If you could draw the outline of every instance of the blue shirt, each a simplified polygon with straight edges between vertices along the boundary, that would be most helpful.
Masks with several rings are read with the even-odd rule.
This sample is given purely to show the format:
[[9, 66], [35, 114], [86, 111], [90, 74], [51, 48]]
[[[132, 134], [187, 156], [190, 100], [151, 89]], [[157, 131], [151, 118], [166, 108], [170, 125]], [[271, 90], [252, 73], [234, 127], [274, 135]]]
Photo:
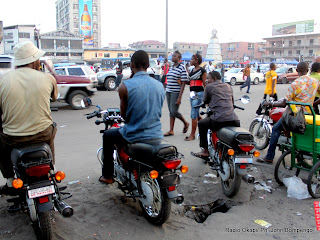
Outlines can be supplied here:
[[141, 71], [132, 76], [134, 77], [123, 82], [127, 88], [128, 96], [128, 104], [126, 114], [126, 125], [122, 128], [120, 130], [121, 135], [129, 142], [137, 142], [142, 140], [155, 139], [163, 139], [163, 134], [161, 130], [161, 124], [160, 120], [162, 113], [162, 108], [165, 97], [165, 92], [162, 84], [153, 78], [149, 76], [147, 72]]

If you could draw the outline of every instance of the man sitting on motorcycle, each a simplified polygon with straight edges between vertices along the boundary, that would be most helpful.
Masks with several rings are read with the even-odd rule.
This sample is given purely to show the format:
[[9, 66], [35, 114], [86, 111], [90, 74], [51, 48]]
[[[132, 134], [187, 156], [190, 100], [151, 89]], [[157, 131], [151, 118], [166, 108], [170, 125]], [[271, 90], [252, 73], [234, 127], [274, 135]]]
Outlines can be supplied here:
[[[308, 70], [308, 64], [304, 62], [300, 62], [297, 66], [297, 71], [299, 75], [299, 78], [292, 82], [289, 88], [285, 97], [277, 102], [271, 103], [265, 103], [266, 106], [275, 107], [285, 107], [287, 101], [307, 103], [313, 104], [316, 92], [320, 90], [320, 86], [318, 80], [312, 78], [307, 76]], [[271, 136], [270, 143], [267, 154], [264, 158], [257, 159], [258, 162], [267, 163], [272, 164], [275, 154], [276, 146], [279, 138], [283, 129], [282, 122], [281, 118], [273, 127]]]
[[235, 113], [233, 104], [234, 102], [232, 89], [230, 85], [221, 81], [221, 76], [219, 72], [214, 71], [207, 74], [207, 79], [208, 83], [205, 89], [203, 101], [205, 104], [209, 104], [209, 107], [213, 114], [209, 117], [203, 119], [198, 122], [199, 131], [200, 137], [200, 146], [202, 149], [202, 151], [198, 153], [190, 153], [194, 156], [198, 157], [205, 158], [209, 156], [207, 137], [207, 132], [209, 128], [213, 131], [217, 131], [221, 128], [225, 127], [230, 126], [240, 127], [240, 122], [237, 115]]
[[15, 65], [16, 69], [5, 74], [0, 77], [0, 167], [3, 177], [7, 179], [7, 185], [0, 187], [0, 193], [8, 194], [13, 191], [12, 184], [14, 174], [11, 159], [11, 152], [14, 147], [20, 146], [32, 143], [46, 142], [50, 147], [54, 157], [54, 139], [56, 132], [56, 128], [51, 117], [50, 104], [50, 97], [54, 102], [58, 96], [58, 90], [55, 78], [50, 74], [44, 73], [40, 71], [40, 58], [46, 53], [37, 48], [31, 41], [18, 43], [14, 48]]
[[103, 146], [104, 158], [103, 162], [102, 175], [98, 181], [109, 184], [114, 182], [113, 177], [114, 170], [113, 159], [113, 153], [115, 145], [119, 148], [127, 143], [131, 143], [153, 139], [162, 139], [163, 135], [161, 129], [161, 123], [160, 121], [165, 94], [163, 86], [160, 82], [149, 76], [147, 69], [149, 66], [149, 59], [148, 55], [145, 51], [139, 50], [134, 53], [132, 57], [130, 66], [132, 71], [133, 77], [125, 81], [119, 86], [120, 108], [121, 116], [125, 119], [126, 123], [124, 127], [111, 129], [105, 131], [103, 137]]

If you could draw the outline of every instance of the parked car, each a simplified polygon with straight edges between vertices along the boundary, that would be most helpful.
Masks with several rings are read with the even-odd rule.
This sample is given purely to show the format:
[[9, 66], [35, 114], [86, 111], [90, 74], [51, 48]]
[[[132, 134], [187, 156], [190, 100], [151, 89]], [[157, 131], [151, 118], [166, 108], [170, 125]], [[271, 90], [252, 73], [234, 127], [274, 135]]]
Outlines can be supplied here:
[[1, 75], [9, 71], [14, 69], [14, 57], [13, 57], [9, 55], [0, 55], [0, 75]]
[[[225, 82], [231, 84], [229, 85], [234, 85], [238, 83], [242, 83], [246, 81], [243, 80], [243, 72], [244, 68], [233, 68], [231, 69], [225, 73], [224, 78], [225, 78]], [[250, 73], [251, 81], [254, 84], [258, 84], [264, 80], [264, 76], [263, 73], [258, 73], [254, 70], [252, 68]]]
[[57, 75], [64, 75], [83, 76], [88, 77], [91, 81], [93, 85], [93, 87], [97, 87], [98, 86], [98, 82], [96, 74], [89, 66], [81, 65], [76, 65], [74, 66], [65, 66], [55, 67], [55, 71]]
[[[102, 87], [107, 90], [112, 91], [116, 89], [116, 83], [115, 83], [117, 75], [116, 74], [116, 69], [119, 65], [117, 63], [113, 68], [112, 70], [100, 72], [97, 74], [98, 82], [98, 87]], [[122, 71], [123, 76], [122, 80], [126, 80], [130, 78], [131, 74], [130, 64], [131, 60], [126, 60], [128, 61], [122, 61], [123, 65], [123, 73]], [[150, 59], [149, 63], [151, 64], [147, 70], [147, 71], [151, 77], [154, 77], [155, 70], [153, 69], [157, 62], [155, 59]]]
[[289, 83], [293, 81], [299, 77], [297, 70], [296, 72], [296, 67], [292, 66], [289, 66], [285, 67], [281, 67], [276, 69], [275, 71], [278, 75], [277, 82], [282, 84]]
[[60, 95], [58, 101], [64, 101], [68, 103], [74, 110], [82, 109], [81, 100], [86, 97], [93, 95], [96, 90], [93, 86], [92, 81], [87, 77], [72, 75], [57, 75], [54, 70], [52, 60], [45, 57], [40, 58], [41, 66], [41, 71], [50, 73], [54, 75], [56, 79], [58, 88]]

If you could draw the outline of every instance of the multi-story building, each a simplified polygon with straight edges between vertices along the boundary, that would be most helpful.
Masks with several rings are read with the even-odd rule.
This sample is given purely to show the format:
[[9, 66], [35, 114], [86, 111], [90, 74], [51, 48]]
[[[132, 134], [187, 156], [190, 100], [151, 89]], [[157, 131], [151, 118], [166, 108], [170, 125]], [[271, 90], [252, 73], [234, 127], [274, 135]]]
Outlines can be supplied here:
[[235, 62], [242, 62], [247, 60], [251, 61], [255, 60], [261, 62], [262, 60], [263, 53], [265, 52], [265, 43], [261, 42], [230, 42], [228, 43], [221, 43], [221, 52], [223, 60], [225, 61], [227, 60]]
[[284, 60], [288, 60], [290, 61], [294, 59], [298, 61], [301, 60], [309, 62], [313, 61], [314, 56], [320, 55], [320, 33], [301, 33], [303, 34], [283, 35], [264, 38], [266, 41], [266, 48], [267, 52], [265, 56], [264, 55], [265, 60], [270, 62], [279, 59]]
[[178, 51], [182, 54], [186, 53], [187, 51], [191, 53], [192, 54], [194, 54], [199, 53], [202, 57], [206, 56], [208, 45], [208, 44], [199, 43], [181, 42], [175, 42], [173, 45], [173, 51]]
[[71, 62], [79, 63], [83, 63], [83, 37], [76, 36], [75, 34], [61, 30], [50, 32], [41, 34], [40, 33], [39, 47], [46, 52], [45, 56], [51, 58], [54, 63], [64, 60]]
[[165, 57], [165, 44], [161, 42], [153, 40], [147, 40], [145, 41], [140, 41], [129, 44], [129, 48], [131, 48], [137, 50], [142, 50], [146, 51], [149, 55], [150, 58], [154, 58]]
[[101, 48], [101, 4], [100, 0], [56, 0], [56, 22], [57, 30], [64, 30], [73, 33], [77, 36], [85, 38], [83, 43], [84, 48]]
[[3, 34], [4, 50], [4, 54], [13, 54], [13, 49], [16, 44], [21, 42], [28, 41], [32, 41], [37, 47], [38, 45], [37, 41], [36, 43], [35, 32], [35, 25], [16, 25], [12, 26], [8, 26], [3, 28]]

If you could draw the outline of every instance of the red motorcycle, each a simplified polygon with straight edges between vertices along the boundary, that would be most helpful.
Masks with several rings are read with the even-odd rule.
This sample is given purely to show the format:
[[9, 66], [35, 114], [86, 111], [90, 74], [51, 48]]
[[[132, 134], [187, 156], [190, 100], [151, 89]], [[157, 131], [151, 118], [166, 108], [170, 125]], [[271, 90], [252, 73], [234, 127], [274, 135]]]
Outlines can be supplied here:
[[[265, 101], [267, 100], [262, 100], [260, 104], [263, 110], [263, 115], [255, 118], [250, 125], [249, 130], [250, 132], [253, 136], [256, 143], [255, 148], [259, 150], [262, 150], [268, 147], [272, 131], [272, 126], [282, 117], [283, 113], [285, 110], [285, 108], [273, 108], [268, 106], [264, 106]], [[290, 141], [290, 132], [284, 131], [282, 131], [277, 145], [281, 145], [283, 143], [289, 143]], [[270, 98], [270, 102], [274, 102], [272, 98]]]

